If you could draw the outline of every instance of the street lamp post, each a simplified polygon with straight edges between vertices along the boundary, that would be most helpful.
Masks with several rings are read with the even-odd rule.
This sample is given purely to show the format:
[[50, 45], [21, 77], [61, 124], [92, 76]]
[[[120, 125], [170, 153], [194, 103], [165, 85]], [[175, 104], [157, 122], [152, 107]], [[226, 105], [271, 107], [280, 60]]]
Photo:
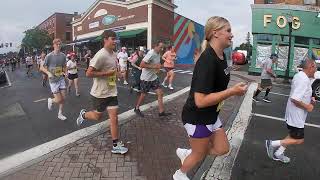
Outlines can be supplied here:
[[290, 65], [290, 62], [289, 64], [291, 57], [291, 49], [292, 33], [292, 17], [290, 16], [286, 19], [288, 19], [289, 29], [289, 35], [288, 33], [289, 39], [288, 54], [287, 66], [286, 71], [285, 78], [285, 82], [289, 82]]

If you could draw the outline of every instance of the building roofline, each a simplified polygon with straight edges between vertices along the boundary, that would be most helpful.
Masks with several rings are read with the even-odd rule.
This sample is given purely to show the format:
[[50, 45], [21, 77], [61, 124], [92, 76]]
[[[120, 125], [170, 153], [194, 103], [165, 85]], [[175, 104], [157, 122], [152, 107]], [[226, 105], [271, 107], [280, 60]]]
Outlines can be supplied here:
[[88, 16], [91, 11], [99, 4], [101, 3], [112, 4], [118, 4], [120, 6], [127, 7], [133, 4], [145, 1], [150, 1], [149, 5], [155, 2], [160, 2], [168, 6], [170, 6], [174, 9], [178, 7], [172, 3], [166, 2], [167, 1], [155, 0], [132, 0], [127, 2], [114, 0], [96, 0], [86, 11], [82, 13], [81, 17], [71, 22], [71, 24], [74, 24], [83, 21], [84, 18]]
[[36, 26], [37, 27], [38, 27], [48, 20], [48, 19], [52, 18], [52, 17], [57, 15], [58, 14], [70, 15], [74, 15], [75, 14], [64, 13], [58, 12], [56, 12], [54, 13], [47, 18]]
[[319, 6], [303, 5], [296, 5], [278, 4], [251, 4], [251, 8], [254, 9], [264, 9], [269, 8], [283, 10], [291, 10], [306, 11], [319, 13], [320, 12], [320, 8]]

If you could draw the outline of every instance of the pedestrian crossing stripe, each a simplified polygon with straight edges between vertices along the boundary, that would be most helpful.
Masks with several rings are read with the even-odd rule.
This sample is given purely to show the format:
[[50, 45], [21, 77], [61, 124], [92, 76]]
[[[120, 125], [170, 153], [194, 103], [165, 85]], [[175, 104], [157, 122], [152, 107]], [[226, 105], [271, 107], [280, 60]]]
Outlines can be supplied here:
[[[193, 72], [189, 70], [178, 70], [174, 69], [173, 72], [181, 74], [184, 74], [193, 75]], [[166, 72], [166, 70], [165, 69], [161, 69], [162, 72]]]

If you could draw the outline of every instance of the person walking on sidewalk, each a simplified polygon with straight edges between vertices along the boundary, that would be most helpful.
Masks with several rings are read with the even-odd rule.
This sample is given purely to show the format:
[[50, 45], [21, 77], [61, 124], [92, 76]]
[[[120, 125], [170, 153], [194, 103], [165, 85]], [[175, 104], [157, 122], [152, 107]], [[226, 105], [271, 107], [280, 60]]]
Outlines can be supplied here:
[[66, 58], [65, 54], [60, 51], [62, 43], [60, 39], [54, 39], [53, 41], [53, 45], [54, 51], [48, 54], [45, 58], [45, 62], [44, 62], [42, 71], [46, 73], [48, 75], [49, 79], [49, 84], [52, 92], [54, 96], [54, 98], [48, 98], [48, 109], [51, 110], [54, 103], [59, 105], [58, 118], [58, 119], [62, 120], [66, 120], [67, 118], [63, 115], [63, 111], [64, 103], [66, 95], [66, 85], [64, 76], [66, 73]]
[[127, 153], [128, 149], [124, 146], [122, 142], [118, 140], [119, 136], [118, 129], [118, 100], [117, 95], [116, 76], [117, 60], [116, 54], [114, 51], [116, 44], [116, 33], [110, 30], [106, 30], [103, 34], [104, 42], [104, 47], [96, 53], [90, 62], [90, 64], [86, 74], [87, 77], [93, 78], [93, 85], [90, 93], [93, 104], [94, 110], [92, 111], [87, 111], [84, 109], [81, 110], [79, 115], [77, 119], [77, 125], [80, 126], [84, 120], [100, 120], [102, 116], [104, 111], [107, 111], [110, 119], [111, 135], [113, 143], [113, 146], [111, 151], [112, 153], [123, 154]]
[[27, 77], [30, 77], [30, 73], [32, 75], [33, 61], [32, 57], [33, 56], [29, 55], [26, 57], [26, 61], [27, 73], [26, 71]]
[[[173, 70], [175, 65], [176, 55], [175, 50], [173, 46], [169, 46], [168, 49], [169, 49], [162, 57], [162, 58], [164, 61], [164, 67], [167, 73], [167, 74], [163, 81], [162, 85], [163, 87], [167, 87], [171, 90], [173, 90], [172, 84], [174, 77], [174, 72]], [[166, 81], [169, 80], [169, 84], [170, 85], [166, 86]]]
[[91, 61], [91, 57], [92, 55], [91, 50], [87, 50], [87, 52], [85, 56], [84, 57], [86, 64], [86, 68], [85, 70], [86, 72], [89, 67], [90, 61]]
[[176, 153], [180, 159], [182, 164], [180, 169], [176, 171], [172, 178], [175, 180], [189, 180], [186, 173], [190, 170], [208, 154], [218, 156], [223, 155], [229, 152], [229, 143], [226, 134], [219, 117], [219, 113], [223, 105], [223, 101], [233, 96], [241, 96], [245, 94], [247, 90], [247, 84], [241, 82], [230, 88], [227, 88], [230, 78], [230, 69], [227, 64], [223, 50], [232, 45], [231, 41], [233, 37], [230, 24], [226, 18], [216, 16], [209, 18], [205, 26], [205, 39], [202, 48], [202, 52], [195, 66], [191, 84], [190, 92], [187, 100], [183, 108], [182, 115], [182, 121], [189, 137], [191, 149], [185, 149], [177, 148]]
[[70, 53], [70, 61], [69, 59], [67, 63], [68, 77], [68, 81], [69, 81], [67, 90], [69, 94], [71, 92], [71, 88], [72, 84], [74, 84], [76, 92], [76, 96], [80, 96], [78, 85], [78, 72], [77, 63], [75, 59], [76, 54], [74, 52]]
[[[131, 86], [130, 93], [134, 89], [139, 92], [140, 92], [140, 78], [142, 70], [142, 68], [140, 68], [140, 65], [144, 56], [144, 48], [141, 46], [134, 54], [131, 58], [132, 71], [131, 71], [133, 75], [134, 79], [134, 81]], [[135, 89], [136, 88], [138, 89]]]
[[268, 157], [274, 160], [283, 162], [284, 163], [290, 163], [290, 158], [284, 155], [286, 148], [291, 145], [298, 145], [304, 143], [304, 126], [307, 116], [308, 112], [312, 112], [316, 101], [314, 97], [312, 97], [312, 83], [310, 78], [314, 78], [314, 74], [316, 71], [316, 66], [315, 62], [311, 59], [307, 59], [301, 62], [301, 66], [303, 70], [299, 72], [293, 77], [290, 94], [287, 103], [285, 115], [286, 123], [289, 133], [284, 139], [272, 141], [273, 140], [266, 140], [265, 143]]
[[126, 47], [122, 47], [121, 50], [122, 51], [118, 53], [117, 57], [119, 61], [119, 63], [121, 75], [124, 81], [123, 85], [128, 85], [127, 78], [127, 72], [128, 68], [127, 70], [128, 55], [126, 51], [127, 50]]
[[278, 59], [278, 55], [276, 54], [271, 54], [270, 59], [265, 60], [262, 64], [261, 82], [258, 87], [254, 94], [253, 99], [255, 102], [259, 102], [258, 94], [264, 89], [266, 89], [266, 91], [265, 95], [263, 99], [264, 102], [271, 103], [271, 101], [268, 97], [268, 95], [272, 87], [272, 82], [271, 77], [275, 78], [277, 77], [273, 70], [272, 69], [272, 65], [276, 63]]
[[141, 78], [140, 76], [141, 83], [140, 81], [141, 92], [139, 97], [138, 98], [134, 112], [138, 115], [142, 117], [144, 117], [144, 115], [140, 110], [139, 108], [143, 101], [146, 95], [151, 89], [155, 91], [157, 95], [158, 99], [159, 115], [160, 117], [164, 116], [168, 116], [172, 114], [170, 113], [166, 113], [164, 109], [163, 98], [163, 92], [160, 86], [160, 82], [157, 73], [161, 71], [160, 70], [162, 66], [160, 62], [160, 51], [163, 49], [164, 45], [162, 41], [158, 41], [154, 46], [154, 48], [149, 51], [143, 59], [140, 65], [142, 69]]
[[43, 87], [47, 87], [47, 84], [48, 76], [43, 70], [44, 63], [45, 61], [46, 53], [44, 51], [41, 53], [40, 60], [40, 71], [42, 74], [42, 85]]

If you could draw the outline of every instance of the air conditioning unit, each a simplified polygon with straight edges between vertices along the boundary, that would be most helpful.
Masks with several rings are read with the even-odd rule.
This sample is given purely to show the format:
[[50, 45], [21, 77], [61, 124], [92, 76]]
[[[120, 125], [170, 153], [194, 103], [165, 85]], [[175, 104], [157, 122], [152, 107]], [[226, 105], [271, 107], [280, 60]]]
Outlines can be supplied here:
[[304, 0], [304, 4], [307, 5], [315, 5], [316, 4], [316, 0]]

